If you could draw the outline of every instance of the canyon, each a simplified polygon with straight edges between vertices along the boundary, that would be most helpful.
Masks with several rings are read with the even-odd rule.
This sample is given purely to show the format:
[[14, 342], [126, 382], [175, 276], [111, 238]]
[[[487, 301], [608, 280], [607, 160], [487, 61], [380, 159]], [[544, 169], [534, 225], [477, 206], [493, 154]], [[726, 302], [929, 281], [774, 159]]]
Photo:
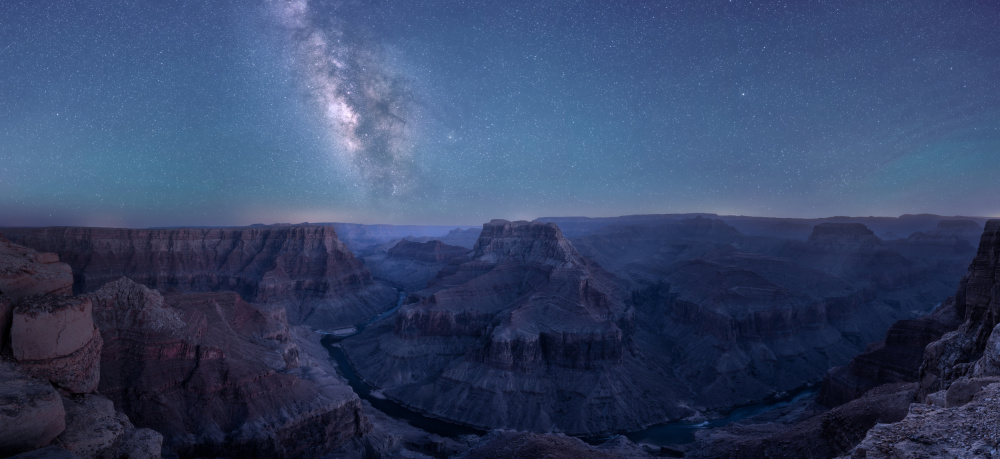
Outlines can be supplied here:
[[[10, 410], [38, 420], [24, 443], [0, 439], [9, 454], [52, 444], [86, 457], [115, 448], [159, 449], [184, 458], [211, 455], [376, 457], [396, 454], [505, 456], [515, 451], [595, 457], [642, 457], [648, 455], [725, 456], [738, 447], [743, 455], [884, 457], [911, 451], [974, 452], [991, 446], [972, 426], [941, 426], [956, 416], [966, 419], [994, 399], [1000, 379], [994, 300], [998, 222], [924, 215], [894, 218], [771, 219], [693, 214], [488, 222], [480, 230], [463, 227], [403, 227], [338, 224], [263, 225], [241, 228], [110, 229], [106, 228], [1, 228], [6, 259], [0, 278], [0, 337], [5, 348], [2, 378], [21, 394]], [[694, 444], [634, 443], [617, 434], [673, 421], [696, 425], [740, 407], [819, 389], [787, 407], [719, 427], [696, 429]], [[372, 397], [444, 422], [443, 437], [392, 418], [370, 404]], [[72, 432], [83, 418], [115, 423], [118, 434], [91, 452]], [[907, 439], [914, 431], [957, 439], [935, 450]], [[315, 331], [338, 334], [336, 360]], [[56, 334], [33, 343], [25, 339], [28, 327]], [[362, 401], [346, 370], [372, 388]], [[451, 435], [446, 423], [480, 432]]]

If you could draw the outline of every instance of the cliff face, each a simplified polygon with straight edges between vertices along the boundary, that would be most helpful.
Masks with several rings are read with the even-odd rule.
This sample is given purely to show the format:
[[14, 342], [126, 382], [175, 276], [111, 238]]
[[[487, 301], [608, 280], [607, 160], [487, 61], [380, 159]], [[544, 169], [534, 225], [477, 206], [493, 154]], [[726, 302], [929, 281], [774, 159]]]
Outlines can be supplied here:
[[249, 228], [144, 230], [93, 228], [67, 228], [5, 229], [5, 233], [20, 244], [40, 250], [58, 253], [61, 259], [72, 267], [75, 291], [90, 292], [123, 276], [152, 288], [193, 292], [229, 290], [237, 292], [248, 302], [285, 306], [291, 323], [304, 323], [318, 327], [329, 327], [359, 323], [391, 305], [395, 295], [392, 290], [373, 281], [369, 272], [337, 237], [331, 226], [279, 226]]
[[[985, 227], [976, 255], [969, 267], [967, 276], [963, 279], [955, 296], [955, 313], [963, 319], [957, 329], [944, 335], [941, 339], [929, 344], [925, 350], [923, 363], [920, 368], [920, 382], [921, 394], [927, 394], [946, 387], [952, 382], [973, 373], [979, 360], [990, 352], [987, 343], [1000, 320], [1000, 220], [990, 220]], [[979, 373], [989, 373], [982, 369]]]
[[87, 296], [94, 303], [94, 315], [104, 338], [100, 391], [107, 396], [138, 425], [164, 433], [166, 446], [183, 455], [239, 455], [257, 457], [316, 456], [370, 429], [361, 412], [360, 399], [328, 371], [303, 360], [294, 330], [288, 326], [283, 308], [251, 306], [232, 292], [163, 295], [122, 277]]
[[[635, 327], [634, 313], [624, 302], [614, 279], [599, 267], [581, 257], [554, 224], [496, 221], [485, 224], [469, 261], [445, 271], [425, 290], [411, 296], [392, 321], [383, 321], [342, 344], [360, 374], [392, 398], [429, 413], [476, 426], [581, 433], [626, 429], [686, 412], [673, 402], [671, 382], [660, 380], [629, 354], [631, 332]], [[667, 403], [649, 403], [650, 397]]]
[[947, 310], [952, 318], [957, 318], [957, 327], [926, 346], [917, 377], [919, 381], [916, 403], [912, 404], [906, 417], [895, 423], [877, 425], [868, 432], [866, 437], [852, 452], [852, 457], [884, 458], [895, 457], [991, 457], [1000, 447], [1000, 419], [995, 408], [1000, 395], [1000, 347], [1000, 220], [989, 220], [985, 226], [976, 255]]
[[98, 387], [103, 340], [95, 325], [90, 298], [70, 296], [71, 279], [69, 266], [59, 263], [55, 253], [42, 253], [14, 244], [0, 237], [0, 284], [6, 291], [0, 293], [0, 373], [0, 455], [6, 456], [44, 447], [54, 440], [59, 445], [27, 453], [33, 457], [129, 457], [140, 459], [160, 457], [162, 435], [148, 429], [136, 429], [124, 414], [115, 411], [110, 401], [94, 392]]

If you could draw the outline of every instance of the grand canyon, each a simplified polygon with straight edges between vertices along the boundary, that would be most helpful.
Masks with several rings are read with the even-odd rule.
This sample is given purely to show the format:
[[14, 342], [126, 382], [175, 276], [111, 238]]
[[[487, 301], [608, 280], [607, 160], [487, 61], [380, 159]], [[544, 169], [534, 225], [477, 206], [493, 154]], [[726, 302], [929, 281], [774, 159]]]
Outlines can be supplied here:
[[935, 454], [970, 457], [996, 447], [996, 418], [981, 415], [1000, 390], [995, 304], [1000, 220], [910, 214], [895, 218], [778, 219], [692, 214], [598, 218], [544, 218], [533, 221], [492, 220], [477, 228], [310, 224], [215, 228], [125, 229], [70, 227], [2, 228], [3, 401], [0, 453], [76, 457], [571, 457], [906, 457]]
[[372, 459], [809, 458], [1000, 458], [1000, 59], [1000, 0], [420, 0], [9, 0], [0, 2], [0, 459], [275, 458]]

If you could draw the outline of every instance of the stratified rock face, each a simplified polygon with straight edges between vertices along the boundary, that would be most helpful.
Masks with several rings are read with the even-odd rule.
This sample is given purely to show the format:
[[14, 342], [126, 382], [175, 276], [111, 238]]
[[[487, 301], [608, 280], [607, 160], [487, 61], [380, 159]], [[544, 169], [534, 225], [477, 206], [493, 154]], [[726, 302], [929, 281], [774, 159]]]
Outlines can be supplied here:
[[94, 304], [94, 315], [105, 341], [100, 392], [108, 396], [138, 426], [151, 428], [164, 434], [164, 446], [183, 455], [211, 456], [222, 455], [257, 457], [280, 456], [314, 456], [368, 430], [356, 395], [330, 373], [312, 365], [299, 365], [300, 353], [282, 308], [249, 305], [233, 292], [168, 295], [165, 299], [161, 294], [122, 277], [89, 295]]
[[92, 320], [92, 307], [89, 299], [50, 295], [21, 298], [14, 306], [10, 332], [13, 357], [24, 371], [33, 376], [47, 380], [72, 393], [87, 393], [96, 390], [100, 376], [100, 358], [102, 339]]
[[0, 234], [0, 294], [5, 295], [15, 301], [26, 296], [41, 295], [65, 295], [71, 293], [73, 281], [72, 274], [68, 265], [59, 262], [58, 256], [53, 253], [39, 253], [29, 248], [13, 244]]
[[921, 396], [946, 388], [951, 382], [971, 373], [975, 368], [976, 361], [988, 353], [988, 341], [1000, 319], [1000, 220], [989, 220], [986, 225], [975, 257], [969, 267], [967, 276], [963, 279], [955, 296], [955, 309], [958, 315], [964, 319], [959, 327], [926, 347], [920, 373]]
[[342, 343], [359, 373], [394, 399], [437, 416], [477, 426], [582, 433], [626, 429], [684, 413], [684, 409], [671, 402], [649, 404], [649, 400], [673, 400], [674, 384], [629, 354], [631, 332], [635, 327], [633, 311], [625, 305], [612, 276], [579, 255], [554, 224], [496, 221], [485, 224], [470, 260], [445, 273], [398, 311], [393, 323], [386, 322]]
[[57, 253], [72, 266], [77, 291], [90, 292], [124, 275], [148, 287], [164, 290], [175, 288], [181, 291], [194, 292], [229, 290], [238, 292], [246, 301], [285, 306], [291, 323], [305, 323], [319, 327], [356, 324], [391, 306], [396, 295], [391, 289], [373, 282], [370, 274], [338, 238], [332, 227], [303, 225], [251, 228], [134, 230], [130, 229], [74, 228], [5, 229], [6, 233], [20, 244]]
[[57, 391], [46, 381], [30, 377], [8, 363], [0, 362], [0, 456], [7, 456], [27, 451], [47, 445], [65, 429], [65, 412], [61, 398]]
[[831, 369], [824, 378], [818, 402], [831, 407], [856, 399], [868, 390], [884, 384], [917, 381], [926, 346], [958, 326], [961, 318], [956, 314], [954, 300], [950, 299], [932, 314], [917, 319], [901, 320], [891, 326], [884, 340], [871, 346], [867, 351], [854, 358], [848, 365]]

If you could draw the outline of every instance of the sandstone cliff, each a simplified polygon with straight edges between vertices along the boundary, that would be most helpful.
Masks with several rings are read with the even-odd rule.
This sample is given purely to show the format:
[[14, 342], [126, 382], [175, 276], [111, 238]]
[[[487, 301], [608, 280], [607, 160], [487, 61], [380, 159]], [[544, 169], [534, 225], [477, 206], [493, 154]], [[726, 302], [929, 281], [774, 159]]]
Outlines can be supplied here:
[[[123, 413], [115, 411], [109, 400], [95, 393], [100, 377], [100, 358], [103, 342], [93, 320], [92, 303], [89, 298], [68, 296], [71, 286], [70, 268], [50, 253], [39, 254], [28, 248], [16, 245], [0, 237], [0, 283], [16, 300], [0, 292], [0, 366], [0, 456], [20, 453], [42, 457], [58, 456], [90, 458], [125, 457], [140, 459], [160, 457], [162, 435], [149, 429], [136, 429]], [[37, 450], [53, 442], [59, 445]]]
[[300, 360], [313, 358], [301, 353], [298, 343], [305, 339], [316, 339], [316, 334], [298, 332], [287, 324], [283, 308], [252, 306], [232, 292], [163, 295], [122, 277], [87, 296], [94, 302], [94, 315], [104, 337], [100, 390], [137, 424], [164, 433], [166, 446], [184, 456], [236, 455], [250, 457], [286, 457], [317, 456], [351, 438], [364, 434], [370, 427], [361, 413], [360, 399], [322, 362]]
[[123, 276], [149, 287], [164, 291], [172, 289], [188, 292], [231, 290], [238, 293], [248, 302], [284, 306], [291, 322], [325, 328], [359, 323], [390, 307], [396, 296], [394, 290], [373, 281], [369, 272], [351, 253], [329, 226], [294, 225], [267, 227], [203, 229], [152, 229], [64, 228], [7, 228], [4, 233], [21, 245], [55, 253], [73, 268], [74, 287], [77, 292], [90, 292]]
[[996, 405], [1000, 399], [1000, 283], [1000, 220], [990, 220], [986, 225], [975, 257], [953, 300], [952, 311], [962, 320], [957, 328], [926, 346], [919, 372], [919, 392], [906, 417], [898, 422], [878, 425], [869, 431], [866, 437], [851, 453], [851, 457], [862, 458], [919, 457], [992, 457], [1000, 447], [1000, 419], [997, 415]]

